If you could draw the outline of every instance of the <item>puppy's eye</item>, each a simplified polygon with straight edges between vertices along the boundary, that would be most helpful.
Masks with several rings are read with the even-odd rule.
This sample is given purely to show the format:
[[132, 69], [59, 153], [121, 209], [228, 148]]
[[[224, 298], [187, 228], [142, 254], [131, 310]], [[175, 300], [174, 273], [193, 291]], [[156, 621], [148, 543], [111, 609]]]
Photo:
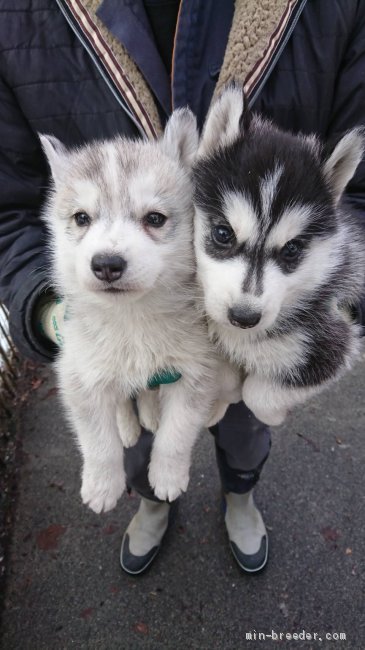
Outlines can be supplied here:
[[75, 222], [77, 226], [82, 227], [88, 226], [91, 222], [91, 219], [89, 215], [85, 212], [79, 211], [81, 212], [78, 212], [73, 215]]
[[293, 262], [297, 260], [301, 253], [303, 249], [303, 244], [299, 239], [294, 239], [287, 242], [281, 250], [280, 255], [283, 261], [288, 262]]
[[146, 214], [143, 219], [144, 224], [151, 227], [155, 228], [159, 228], [163, 226], [168, 218], [166, 216], [160, 213], [156, 212], [152, 212], [147, 214]]
[[234, 241], [235, 237], [234, 232], [231, 227], [224, 225], [215, 226], [212, 230], [211, 235], [213, 240], [217, 245], [221, 246], [225, 246], [227, 247], [232, 245]]

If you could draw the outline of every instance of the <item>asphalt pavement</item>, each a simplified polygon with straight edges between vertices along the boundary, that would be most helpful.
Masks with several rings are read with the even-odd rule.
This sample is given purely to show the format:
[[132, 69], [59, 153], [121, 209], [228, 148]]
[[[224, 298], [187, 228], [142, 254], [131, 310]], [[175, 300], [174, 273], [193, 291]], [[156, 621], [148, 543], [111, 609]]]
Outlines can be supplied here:
[[51, 369], [34, 369], [27, 394], [18, 413], [18, 433], [22, 446], [12, 535], [7, 561], [7, 580], [2, 621], [1, 647], [7, 650], [105, 649], [234, 650], [245, 648], [342, 648], [358, 650], [365, 648], [364, 567], [365, 492], [364, 487], [365, 447], [365, 356], [352, 372], [334, 387], [291, 415], [285, 425], [274, 430], [272, 451], [256, 492], [256, 500], [263, 513], [270, 536], [270, 558], [266, 570], [258, 576], [241, 575], [228, 548], [220, 504], [220, 490], [211, 437], [205, 432], [196, 447], [189, 490], [180, 501], [179, 511], [159, 556], [147, 574], [136, 578], [126, 576], [119, 567], [119, 551], [122, 534], [137, 506], [138, 497], [124, 495], [113, 512], [98, 516], [82, 505], [80, 498], [80, 457], [73, 438], [64, 420]]

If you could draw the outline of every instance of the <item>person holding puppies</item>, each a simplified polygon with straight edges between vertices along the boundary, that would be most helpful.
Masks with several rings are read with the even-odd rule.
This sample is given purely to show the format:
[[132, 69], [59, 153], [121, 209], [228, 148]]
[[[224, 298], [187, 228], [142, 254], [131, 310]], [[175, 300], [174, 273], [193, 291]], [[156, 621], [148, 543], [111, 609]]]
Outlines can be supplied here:
[[[362, 122], [365, 101], [364, 64], [365, 17], [358, 4], [348, 0], [274, 0], [238, 0], [234, 1], [140, 0], [122, 3], [115, 0], [45, 0], [41, 8], [36, 1], [15, 7], [7, 0], [1, 6], [2, 55], [0, 60], [2, 157], [0, 162], [1, 202], [0, 238], [1, 266], [0, 297], [10, 310], [10, 328], [13, 339], [22, 354], [40, 361], [53, 360], [62, 341], [65, 305], [49, 285], [49, 265], [45, 231], [39, 215], [50, 175], [37, 133], [50, 133], [70, 147], [119, 135], [154, 138], [160, 135], [173, 108], [188, 106], [196, 115], [201, 130], [211, 103], [231, 79], [242, 82], [250, 107], [288, 131], [318, 134], [323, 140], [338, 139], [339, 135]], [[225, 504], [225, 521], [231, 549], [242, 571], [254, 574], [265, 566], [268, 556], [268, 538], [263, 519], [253, 500], [253, 491], [270, 450], [270, 430], [241, 402], [231, 406], [223, 420], [212, 429]], [[126, 453], [127, 483], [141, 495], [141, 503], [123, 538], [120, 563], [125, 571], [136, 576], [148, 568], [159, 550], [170, 519], [171, 505], [155, 498], [147, 477], [152, 434], [145, 430], [138, 443]], [[362, 162], [348, 186], [344, 200], [363, 219], [365, 202], [365, 166]], [[158, 378], [161, 383], [175, 379], [168, 376]]]

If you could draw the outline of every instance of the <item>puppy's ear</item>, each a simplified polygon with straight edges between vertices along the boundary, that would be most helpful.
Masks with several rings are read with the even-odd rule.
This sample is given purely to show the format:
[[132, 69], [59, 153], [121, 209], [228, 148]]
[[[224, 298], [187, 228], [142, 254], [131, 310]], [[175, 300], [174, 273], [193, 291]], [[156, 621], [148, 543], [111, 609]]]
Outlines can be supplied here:
[[332, 152], [324, 163], [323, 170], [326, 179], [333, 192], [336, 204], [340, 200], [341, 196], [344, 191], [346, 186], [353, 176], [362, 158], [365, 148], [365, 128], [361, 127], [357, 127], [345, 134], [337, 144]]
[[51, 135], [38, 134], [42, 145], [43, 150], [47, 158], [55, 183], [60, 180], [64, 172], [67, 153], [65, 146], [55, 137]]
[[242, 120], [245, 114], [244, 109], [244, 97], [242, 87], [235, 85], [229, 85], [223, 92], [217, 101], [215, 101], [208, 113], [203, 130], [198, 152], [198, 157], [202, 157], [211, 154], [222, 146], [232, 143], [239, 134], [243, 125]]
[[186, 167], [192, 167], [198, 147], [198, 133], [196, 119], [192, 112], [188, 108], [176, 109], [172, 114], [166, 125], [162, 141], [162, 145], [165, 152], [168, 156], [174, 159], [178, 159]]

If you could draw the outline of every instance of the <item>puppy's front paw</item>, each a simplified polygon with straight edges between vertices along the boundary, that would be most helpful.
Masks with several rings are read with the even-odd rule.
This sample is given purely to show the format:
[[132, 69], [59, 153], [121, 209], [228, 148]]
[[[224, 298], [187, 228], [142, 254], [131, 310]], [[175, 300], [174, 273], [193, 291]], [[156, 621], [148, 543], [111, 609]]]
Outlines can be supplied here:
[[287, 415], [287, 411], [277, 410], [266, 410], [262, 408], [249, 407], [252, 411], [258, 420], [269, 426], [278, 426], [282, 424], [285, 420]]
[[81, 496], [83, 503], [89, 506], [94, 512], [99, 513], [103, 511], [106, 512], [114, 508], [125, 488], [125, 473], [123, 467], [114, 464], [108, 467], [102, 465], [98, 466], [84, 466], [82, 479]]
[[148, 476], [150, 484], [154, 491], [156, 497], [164, 501], [172, 501], [179, 497], [181, 493], [187, 490], [189, 479], [189, 467], [183, 467], [184, 463], [178, 463], [170, 457], [159, 455], [152, 455]]
[[260, 386], [259, 380], [253, 377], [249, 377], [244, 383], [242, 391], [242, 398], [248, 408], [253, 412], [257, 419], [269, 426], [277, 426], [282, 424], [286, 418], [287, 414], [287, 409], [283, 406], [279, 404], [279, 400], [275, 400], [275, 395], [264, 385]]

